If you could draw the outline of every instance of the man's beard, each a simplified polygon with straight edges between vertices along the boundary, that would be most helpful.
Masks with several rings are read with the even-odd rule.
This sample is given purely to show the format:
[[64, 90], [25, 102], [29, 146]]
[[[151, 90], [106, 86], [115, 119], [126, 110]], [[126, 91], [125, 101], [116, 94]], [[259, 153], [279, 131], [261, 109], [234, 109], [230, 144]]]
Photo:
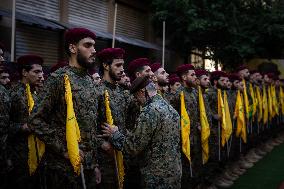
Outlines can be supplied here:
[[224, 90], [228, 88], [225, 86], [220, 85], [218, 81], [217, 83], [217, 88]]
[[[114, 81], [120, 81], [121, 79], [121, 77], [117, 77], [113, 71], [112, 70], [111, 68], [109, 71], [110, 78]], [[121, 74], [122, 74], [122, 73], [121, 72]]]
[[90, 63], [88, 62], [87, 58], [86, 58], [82, 56], [80, 51], [78, 51], [77, 60], [78, 64], [84, 68], [89, 69], [89, 68], [93, 68], [94, 66], [94, 62]]
[[170, 83], [164, 80], [158, 80], [158, 82], [159, 86], [163, 87], [168, 85]]

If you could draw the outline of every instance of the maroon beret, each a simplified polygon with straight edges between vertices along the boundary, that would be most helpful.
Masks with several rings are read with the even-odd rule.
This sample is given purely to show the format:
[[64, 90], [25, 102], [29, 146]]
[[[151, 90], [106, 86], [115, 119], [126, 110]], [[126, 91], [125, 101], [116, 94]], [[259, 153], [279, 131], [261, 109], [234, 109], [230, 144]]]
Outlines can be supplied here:
[[42, 65], [43, 63], [43, 58], [37, 55], [25, 55], [23, 56], [22, 56], [17, 59], [17, 63], [21, 65], [30, 64], [37, 64]]
[[77, 44], [80, 40], [88, 37], [93, 39], [94, 41], [96, 37], [95, 33], [87, 29], [83, 28], [73, 28], [66, 31], [64, 36], [65, 42], [65, 48], [67, 52], [69, 48], [70, 43], [71, 44]]
[[237, 80], [238, 81], [242, 81], [242, 80], [239, 76], [238, 74], [234, 73], [233, 73], [229, 75], [229, 79], [232, 83], [233, 82]]
[[203, 75], [207, 75], [208, 77], [208, 72], [206, 70], [202, 69], [197, 69], [196, 68], [195, 73], [197, 77], [201, 77]]
[[178, 66], [176, 70], [176, 72], [179, 76], [183, 73], [188, 71], [189, 70], [194, 70], [195, 69], [193, 65], [189, 64], [185, 64]]
[[178, 75], [174, 73], [173, 73], [169, 75], [169, 79], [170, 78], [178, 77]]
[[154, 63], [150, 65], [152, 72], [156, 72], [158, 69], [162, 67], [163, 66], [159, 63], [157, 62], [155, 63]]
[[244, 65], [240, 65], [236, 70], [238, 72], [245, 69], [249, 69], [248, 68], [247, 66], [243, 64]]
[[211, 71], [210, 78], [211, 81], [218, 80], [219, 80], [220, 77], [228, 77], [228, 76], [225, 72], [221, 71], [213, 71], [212, 73]]
[[97, 52], [97, 57], [101, 63], [111, 61], [114, 59], [123, 59], [125, 54], [125, 50], [121, 48], [108, 48], [101, 50], [98, 54]]
[[149, 59], [145, 58], [139, 58], [137, 59], [136, 59], [132, 61], [128, 64], [128, 73], [129, 75], [133, 75], [137, 69], [142, 67], [145, 66], [149, 66], [150, 64], [150, 63]]
[[52, 67], [50, 69], [50, 73], [54, 72], [58, 69], [64, 67], [68, 65], [68, 61], [66, 60], [61, 60], [56, 63], [57, 64], [52, 65]]
[[177, 76], [175, 77], [173, 77], [169, 78], [169, 84], [172, 85], [173, 85], [177, 82], [181, 82], [180, 78]]

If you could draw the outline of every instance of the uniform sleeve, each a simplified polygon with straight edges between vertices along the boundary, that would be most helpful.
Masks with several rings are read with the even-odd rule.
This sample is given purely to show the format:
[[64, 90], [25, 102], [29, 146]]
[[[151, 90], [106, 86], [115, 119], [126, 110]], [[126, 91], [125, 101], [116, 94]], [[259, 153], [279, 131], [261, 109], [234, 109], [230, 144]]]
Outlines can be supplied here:
[[158, 124], [158, 116], [156, 112], [154, 110], [144, 109], [140, 115], [138, 119], [137, 125], [134, 130], [133, 133], [129, 133], [125, 138], [123, 141], [123, 136], [119, 137], [118, 136], [119, 133], [114, 134], [111, 140], [115, 148], [121, 149], [123, 153], [128, 155], [135, 156], [142, 152], [143, 151], [147, 148], [154, 134], [154, 132]]
[[3, 91], [6, 89], [0, 89], [1, 90], [0, 93], [0, 140], [1, 148], [4, 149], [5, 149], [6, 145], [6, 141], [8, 134], [9, 124], [10, 118], [9, 114], [10, 108], [10, 99], [7, 91]]
[[56, 134], [57, 130], [56, 126], [51, 124], [50, 117], [52, 117], [56, 109], [60, 107], [60, 95], [64, 95], [64, 91], [63, 78], [61, 79], [50, 76], [45, 85], [42, 93], [42, 97], [39, 99], [37, 104], [35, 104], [34, 108], [29, 120], [29, 125], [33, 130], [34, 134], [41, 140], [44, 142], [46, 147], [59, 155], [63, 155], [64, 151], [64, 146], [62, 143], [63, 140], [58, 139]]

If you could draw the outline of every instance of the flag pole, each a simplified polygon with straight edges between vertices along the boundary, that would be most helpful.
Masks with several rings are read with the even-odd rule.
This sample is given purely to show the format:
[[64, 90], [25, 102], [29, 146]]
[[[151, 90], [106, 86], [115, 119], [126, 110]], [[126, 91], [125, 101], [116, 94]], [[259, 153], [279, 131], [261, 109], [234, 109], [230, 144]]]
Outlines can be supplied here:
[[163, 41], [162, 56], [162, 66], [164, 69], [165, 63], [165, 32], [166, 24], [164, 20], [163, 23]]
[[220, 131], [220, 120], [218, 123], [218, 141], [219, 147], [218, 158], [220, 162], [221, 160], [221, 138], [220, 134], [221, 136]]
[[13, 0], [12, 3], [12, 28], [11, 26], [12, 31], [11, 34], [12, 32], [11, 37], [11, 62], [14, 62], [15, 54], [15, 32], [16, 26], [15, 22], [16, 22], [15, 18], [16, 10], [16, 0]]
[[113, 49], [115, 46], [115, 41], [116, 27], [117, 13], [117, 3], [115, 3], [114, 17], [113, 30], [112, 46]]

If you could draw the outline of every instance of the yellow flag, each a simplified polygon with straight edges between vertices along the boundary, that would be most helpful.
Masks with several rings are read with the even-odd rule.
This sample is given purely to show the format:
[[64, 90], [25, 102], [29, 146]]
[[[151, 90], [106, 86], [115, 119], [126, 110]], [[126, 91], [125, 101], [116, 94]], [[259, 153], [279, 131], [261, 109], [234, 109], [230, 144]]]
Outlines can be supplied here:
[[[115, 150], [114, 153], [116, 164], [117, 165], [118, 179], [119, 189], [123, 189], [124, 176], [125, 176], [123, 160], [123, 156], [121, 151], [119, 151]], [[111, 126], [113, 126], [113, 120], [111, 112], [109, 98], [109, 94], [107, 90], [106, 89], [104, 94], [105, 96], [105, 103], [106, 115], [107, 123]]]
[[224, 92], [224, 106], [225, 110], [226, 126], [223, 128], [225, 128], [224, 130], [226, 138], [226, 141], [229, 141], [229, 139], [232, 133], [232, 123], [231, 119], [229, 106], [228, 103], [227, 94], [225, 90]]
[[251, 83], [249, 85], [250, 94], [252, 99], [252, 102], [251, 109], [253, 117], [255, 116], [257, 109], [257, 99], [255, 95], [254, 89]]
[[201, 88], [200, 86], [198, 87], [199, 93], [199, 108], [200, 114], [201, 132], [201, 136], [202, 152], [202, 156], [203, 164], [207, 163], [207, 162], [209, 158], [209, 146], [208, 141], [210, 134], [210, 129], [209, 124], [207, 118], [206, 111], [204, 103], [204, 101]]
[[269, 115], [269, 120], [272, 120], [273, 116], [274, 118], [274, 114], [272, 100], [271, 86], [268, 86], [268, 101]]
[[218, 89], [218, 114], [221, 119], [221, 124], [222, 132], [221, 137], [222, 143], [221, 141], [222, 146], [224, 146], [227, 140], [225, 132], [226, 128], [226, 117], [224, 104], [221, 91], [222, 90]]
[[256, 94], [258, 101], [258, 122], [262, 122], [261, 121], [263, 117], [263, 102], [259, 87], [256, 87]]
[[284, 114], [284, 92], [282, 86], [280, 86], [280, 93], [279, 91], [280, 95], [279, 93], [281, 108], [283, 116]]
[[263, 124], [266, 124], [268, 120], [268, 119], [269, 114], [268, 116], [269, 112], [268, 108], [269, 110], [267, 96], [266, 87], [267, 86], [263, 85]]
[[243, 99], [241, 94], [240, 91], [238, 91], [236, 101], [234, 114], [237, 121], [236, 134], [237, 138], [238, 137], [242, 136], [241, 137], [244, 143], [248, 142], [247, 141], [246, 124], [245, 118], [244, 109]]
[[[45, 144], [36, 137], [35, 135], [31, 134], [28, 137], [28, 161], [29, 171], [30, 175], [34, 174], [38, 166], [45, 151]], [[30, 86], [29, 84], [26, 84], [26, 93], [28, 105], [28, 110], [30, 115], [34, 105], [34, 101], [31, 93]]]
[[65, 99], [67, 107], [66, 126], [66, 133], [67, 149], [69, 158], [72, 165], [75, 173], [78, 175], [80, 174], [80, 169], [81, 163], [79, 151], [79, 143], [81, 139], [80, 134], [80, 132], [78, 124], [74, 110], [72, 97], [71, 86], [70, 81], [68, 75], [64, 75], [65, 96]]
[[244, 98], [245, 112], [246, 118], [249, 119], [250, 110], [249, 107], [249, 102], [247, 92], [246, 83], [244, 79], [243, 78], [244, 90]]
[[181, 110], [181, 134], [182, 146], [182, 150], [185, 155], [188, 159], [190, 161], [191, 161], [190, 152], [190, 119], [187, 112], [185, 105], [184, 93], [183, 90], [180, 94]]
[[272, 99], [272, 103], [274, 115], [279, 115], [278, 104], [276, 93], [276, 89], [275, 86], [271, 86], [271, 91]]

